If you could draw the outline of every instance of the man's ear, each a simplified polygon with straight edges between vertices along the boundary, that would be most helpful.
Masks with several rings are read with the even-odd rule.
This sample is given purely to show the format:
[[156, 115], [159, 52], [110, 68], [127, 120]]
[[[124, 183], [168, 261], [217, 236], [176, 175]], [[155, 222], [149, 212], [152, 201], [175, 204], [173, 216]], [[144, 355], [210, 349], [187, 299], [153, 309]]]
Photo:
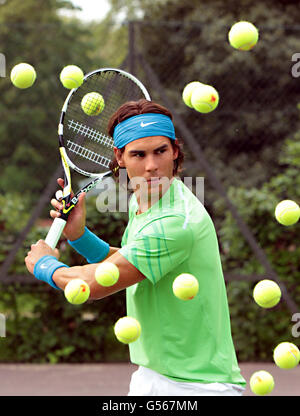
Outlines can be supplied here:
[[[178, 148], [174, 149], [173, 147], [173, 160], [176, 160], [178, 157], [179, 152]], [[178, 144], [178, 140], [176, 137], [175, 142], [175, 144], [179, 145]]]
[[115, 157], [118, 163], [119, 167], [124, 168], [125, 166], [125, 164], [123, 160], [123, 154], [119, 148], [115, 147], [113, 148]]

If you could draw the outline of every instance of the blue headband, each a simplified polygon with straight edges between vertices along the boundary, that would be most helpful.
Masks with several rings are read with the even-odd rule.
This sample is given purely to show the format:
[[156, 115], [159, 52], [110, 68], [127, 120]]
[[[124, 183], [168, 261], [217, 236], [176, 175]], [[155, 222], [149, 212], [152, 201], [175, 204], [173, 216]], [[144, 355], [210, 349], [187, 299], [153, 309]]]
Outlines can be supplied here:
[[164, 136], [175, 140], [175, 131], [174, 126], [171, 119], [167, 116], [162, 114], [154, 113], [146, 113], [131, 117], [125, 120], [120, 123], [115, 127], [113, 137], [115, 146], [118, 148], [123, 148], [127, 144], [135, 140], [146, 137], [157, 136]]

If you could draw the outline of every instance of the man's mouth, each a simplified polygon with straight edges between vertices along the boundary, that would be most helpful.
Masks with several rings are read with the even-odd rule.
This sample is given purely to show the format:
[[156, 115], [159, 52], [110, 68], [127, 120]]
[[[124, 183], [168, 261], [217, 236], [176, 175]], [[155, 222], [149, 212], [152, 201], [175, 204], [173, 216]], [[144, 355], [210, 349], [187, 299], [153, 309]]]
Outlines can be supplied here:
[[161, 181], [160, 180], [160, 178], [158, 177], [152, 177], [148, 179], [147, 180], [148, 183], [152, 182], [153, 183]]

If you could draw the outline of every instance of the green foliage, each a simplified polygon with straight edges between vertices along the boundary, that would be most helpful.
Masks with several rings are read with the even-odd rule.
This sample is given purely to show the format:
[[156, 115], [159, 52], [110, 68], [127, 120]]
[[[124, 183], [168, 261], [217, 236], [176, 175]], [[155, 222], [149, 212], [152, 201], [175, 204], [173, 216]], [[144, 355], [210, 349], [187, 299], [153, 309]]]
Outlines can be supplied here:
[[[45, 237], [48, 228], [36, 226], [29, 234], [18, 253], [10, 272], [13, 274], [28, 275], [28, 283], [0, 284], [0, 310], [6, 317], [6, 338], [2, 338], [0, 344], [0, 361], [7, 362], [46, 362], [50, 363], [67, 362], [88, 362], [128, 360], [128, 347], [118, 342], [113, 332], [113, 326], [117, 319], [126, 314], [125, 299], [125, 291], [119, 292], [112, 297], [94, 301], [89, 301], [82, 305], [74, 306], [67, 302], [62, 291], [57, 291], [37, 280], [27, 272], [24, 263], [24, 258], [32, 242]], [[29, 217], [28, 210], [30, 198], [23, 198], [22, 204], [18, 195], [10, 195], [7, 206], [0, 195], [0, 205], [5, 208], [0, 208], [0, 225], [2, 229], [0, 245], [0, 252], [3, 260], [7, 254], [20, 229], [24, 227]], [[95, 208], [95, 198], [88, 198], [87, 203], [88, 216], [87, 221], [88, 227], [113, 246], [120, 246], [122, 236], [126, 223], [126, 214], [114, 213], [99, 213]], [[85, 263], [84, 259], [71, 249], [62, 238], [60, 245], [61, 261], [71, 266]], [[12, 203], [17, 207], [17, 211], [12, 211]]]
[[253, 301], [252, 294], [254, 286], [254, 282], [238, 281], [227, 283], [227, 289], [231, 320], [231, 324], [234, 343], [239, 361], [272, 361], [272, 356], [273, 350], [278, 343], [285, 340], [291, 341], [291, 318], [287, 309], [283, 303], [271, 309], [262, 309]]
[[[0, 87], [1, 100], [0, 109], [2, 120], [0, 134], [1, 149], [0, 154], [2, 165], [0, 181], [1, 192], [30, 190], [34, 193], [38, 193], [47, 183], [55, 165], [58, 161], [57, 152], [57, 128], [59, 113], [67, 91], [60, 83], [59, 74], [63, 67], [69, 64], [75, 64], [79, 66], [87, 73], [91, 69], [92, 63], [88, 55], [92, 46], [88, 30], [77, 22], [72, 20], [63, 21], [57, 14], [58, 9], [63, 3], [52, 0], [41, 1], [38, 8], [35, 0], [30, 0], [21, 3], [17, 0], [10, 0], [0, 5], [0, 37], [1, 53], [5, 54], [7, 77], [1, 78]], [[21, 62], [28, 62], [35, 67], [37, 74], [37, 79], [32, 87], [24, 90], [18, 89], [11, 84], [9, 74], [14, 65]]]
[[[0, 196], [0, 231], [1, 229], [0, 238], [0, 264], [3, 262], [13, 246], [20, 233], [26, 225], [30, 216], [31, 202], [31, 197], [27, 192], [21, 195], [15, 192], [11, 192]], [[22, 274], [25, 272], [24, 257], [24, 253], [26, 253], [32, 242], [44, 238], [44, 231], [40, 226], [35, 226], [27, 235], [22, 247], [18, 252], [12, 267], [9, 270], [15, 274]]]
[[103, 66], [117, 68], [121, 67], [128, 54], [128, 25], [118, 25], [114, 24], [114, 16], [110, 14], [101, 23], [93, 23], [91, 26], [91, 32], [93, 35], [94, 48], [91, 56], [96, 63], [100, 56]]
[[113, 333], [113, 325], [118, 318], [126, 314], [125, 310], [124, 293], [115, 294], [113, 299], [106, 298], [102, 300], [90, 301], [82, 305], [75, 306], [68, 303], [62, 291], [58, 292], [42, 284], [25, 284], [1, 285], [1, 292], [0, 309], [6, 317], [6, 337], [1, 339], [0, 348], [0, 361], [7, 362], [56, 363], [61, 362], [85, 362], [116, 361], [128, 359], [128, 347], [118, 342]]
[[[209, 2], [188, 0], [181, 1], [171, 0], [164, 2], [148, 2], [143, 22], [136, 26], [136, 45], [146, 61], [152, 68], [166, 92], [174, 108], [184, 120], [186, 124], [199, 143], [207, 159], [214, 168], [215, 173], [222, 181], [225, 187], [238, 186], [241, 182], [246, 187], [259, 186], [280, 170], [274, 155], [278, 151], [297, 119], [296, 104], [298, 100], [297, 84], [298, 80], [291, 75], [291, 57], [297, 50], [299, 31], [297, 24], [299, 14], [298, 5], [292, 2], [276, 2], [230, 1], [214, 0]], [[206, 115], [199, 114], [184, 105], [181, 94], [185, 84], [195, 80], [213, 85], [219, 92], [220, 102], [216, 111]], [[239, 20], [249, 20], [258, 27], [260, 34], [259, 42], [251, 52], [243, 52], [235, 50], [228, 44], [227, 35], [231, 25]], [[161, 103], [162, 97], [159, 91], [154, 91], [150, 81], [147, 85], [152, 97]], [[195, 160], [191, 150], [186, 146], [187, 159]], [[206, 175], [200, 165], [196, 175]], [[215, 195], [207, 188], [207, 196], [214, 199]], [[181, 133], [179, 122], [176, 126], [178, 137]]]
[[[101, 66], [120, 66], [128, 52], [128, 24], [121, 25], [122, 16], [134, 19], [144, 16], [135, 28], [135, 46], [154, 70], [172, 103], [196, 137], [217, 176], [221, 178], [230, 198], [249, 226], [296, 303], [300, 303], [298, 226], [284, 227], [275, 222], [274, 211], [277, 202], [286, 198], [300, 201], [300, 177], [298, 173], [300, 146], [299, 120], [296, 105], [298, 98], [298, 81], [291, 76], [291, 57], [298, 49], [298, 5], [291, 1], [254, 2], [250, 0], [213, 0], [209, 2], [188, 0], [151, 1], [147, 0], [111, 0], [111, 11], [103, 22], [87, 25], [75, 19], [62, 18], [59, 14], [60, 8], [73, 8], [69, 1], [45, 0], [41, 2], [11, 0], [0, 3], [0, 50], [7, 59], [7, 77], [0, 80], [0, 112], [2, 119], [0, 127], [0, 159], [2, 164], [0, 180], [0, 264], [4, 260], [27, 222], [36, 197], [47, 183], [58, 160], [57, 149], [57, 125], [59, 112], [67, 92], [59, 83], [59, 73], [66, 64], [77, 64], [86, 72]], [[112, 327], [114, 322], [125, 313], [125, 293], [121, 292], [109, 298], [76, 306], [67, 303], [63, 294], [34, 279], [26, 270], [23, 259], [31, 243], [45, 237], [48, 228], [37, 222], [19, 250], [8, 274], [28, 275], [28, 283], [0, 284], [0, 312], [7, 316], [6, 338], [0, 340], [0, 362], [90, 362], [128, 359], [128, 348], [115, 340]], [[241, 281], [227, 282], [233, 337], [240, 360], [270, 360], [274, 346], [279, 342], [291, 338], [291, 314], [283, 302], [271, 310], [263, 310], [253, 302], [252, 293], [255, 282]], [[245, 241], [222, 199], [207, 181], [205, 192], [206, 207], [212, 215], [218, 233], [224, 271], [242, 275], [264, 274], [264, 270]], [[195, 79], [214, 85], [220, 93], [220, 104], [217, 111], [205, 116], [185, 107], [180, 97], [185, 84]], [[113, 246], [119, 246], [127, 220], [126, 213], [99, 213], [95, 208], [95, 198], [88, 198], [88, 226]], [[227, 33], [233, 22], [243, 19], [252, 21], [260, 29], [260, 40], [253, 51], [245, 54], [232, 49], [227, 41]], [[33, 88], [18, 91], [9, 81], [9, 71], [19, 62], [29, 62], [37, 69], [37, 79]], [[60, 245], [61, 260], [70, 265], [84, 264], [84, 260], [72, 250], [62, 238]], [[152, 97], [162, 103], [161, 91], [155, 91], [141, 65], [137, 74], [149, 90]], [[186, 160], [193, 160], [193, 153], [185, 146]], [[200, 165], [193, 174], [206, 176]], [[291, 132], [296, 130], [295, 136], [290, 138]]]
[[[300, 304], [299, 269], [300, 248], [299, 233], [299, 223], [289, 227], [282, 226], [276, 221], [274, 213], [277, 203], [284, 199], [291, 199], [299, 203], [300, 199], [300, 191], [299, 162], [298, 158], [300, 146], [299, 133], [296, 133], [293, 139], [288, 139], [283, 143], [278, 161], [283, 170], [259, 188], [245, 189], [241, 187], [231, 187], [229, 191], [229, 197], [238, 208], [240, 214], [248, 225], [260, 245], [265, 251], [269, 261], [281, 280], [286, 286], [288, 292], [296, 304]], [[270, 360], [272, 356], [272, 351], [276, 344], [285, 340], [292, 340], [291, 330], [292, 328], [291, 313], [283, 301], [277, 306], [269, 310], [260, 308], [253, 300], [252, 291], [256, 282], [241, 282], [227, 282], [228, 295], [231, 315], [233, 336], [241, 360]], [[222, 260], [224, 271], [233, 271], [241, 276], [251, 274], [262, 275], [269, 278], [239, 231], [231, 214], [226, 208], [223, 200], [217, 200], [214, 205], [217, 213], [225, 213], [218, 233], [222, 250]]]

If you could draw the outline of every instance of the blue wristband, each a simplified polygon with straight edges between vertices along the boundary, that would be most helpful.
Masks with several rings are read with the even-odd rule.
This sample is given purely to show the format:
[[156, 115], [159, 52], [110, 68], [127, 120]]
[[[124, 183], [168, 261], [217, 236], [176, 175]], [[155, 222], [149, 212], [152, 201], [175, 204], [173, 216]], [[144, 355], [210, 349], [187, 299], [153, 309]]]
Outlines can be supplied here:
[[65, 264], [61, 262], [58, 261], [56, 257], [48, 255], [41, 257], [36, 263], [34, 269], [34, 275], [37, 279], [45, 282], [52, 286], [54, 288], [60, 290], [60, 289], [54, 282], [52, 278], [53, 274], [58, 268], [63, 267], [70, 267]]
[[102, 240], [88, 229], [89, 228], [85, 227], [85, 231], [83, 235], [78, 239], [72, 241], [68, 240], [69, 245], [72, 247], [90, 263], [97, 263], [103, 260], [107, 255], [109, 251], [109, 244]]

